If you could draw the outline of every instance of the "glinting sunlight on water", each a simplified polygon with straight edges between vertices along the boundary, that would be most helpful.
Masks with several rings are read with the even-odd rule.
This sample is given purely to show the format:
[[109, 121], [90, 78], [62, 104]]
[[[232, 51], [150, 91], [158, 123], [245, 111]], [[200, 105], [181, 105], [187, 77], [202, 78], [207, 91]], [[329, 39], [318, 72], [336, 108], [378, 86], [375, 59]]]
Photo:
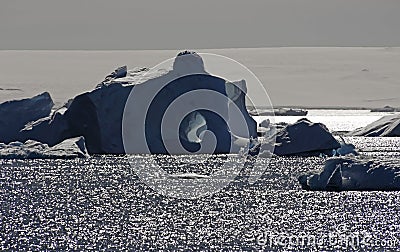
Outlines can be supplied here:
[[[397, 205], [400, 199], [396, 192], [303, 192], [297, 182], [297, 176], [313, 167], [317, 170], [322, 166], [324, 158], [274, 158], [261, 179], [255, 185], [249, 185], [242, 176], [219, 192], [208, 197], [189, 201], [164, 197], [143, 184], [132, 171], [125, 157], [107, 156], [73, 161], [2, 161], [2, 226], [1, 239], [3, 249], [41, 248], [40, 247], [67, 249], [116, 249], [121, 250], [127, 248], [158, 249], [183, 249], [189, 245], [193, 248], [202, 249], [227, 246], [240, 249], [251, 248], [255, 249], [272, 248], [268, 240], [265, 244], [259, 239], [266, 239], [265, 235], [269, 232], [276, 235], [318, 235], [321, 240], [323, 235], [333, 234], [339, 226], [344, 229], [341, 234], [354, 235], [361, 231], [371, 236], [373, 242], [400, 238], [396, 235], [398, 231]], [[321, 248], [345, 248], [343, 244], [329, 244], [327, 239]], [[211, 168], [199, 170], [197, 166], [187, 168], [191, 171], [208, 174]], [[381, 158], [399, 158], [399, 153], [391, 153]], [[171, 172], [183, 172], [177, 167], [169, 167]], [[376, 141], [384, 145], [384, 138]], [[182, 157], [182, 161], [194, 157]]]
[[[227, 186], [214, 194], [193, 200], [176, 199], [161, 195], [146, 185], [137, 177], [126, 156], [107, 155], [73, 160], [1, 160], [1, 245], [3, 249], [37, 249], [42, 248], [67, 250], [96, 249], [133, 249], [184, 249], [189, 246], [194, 249], [203, 249], [228, 247], [234, 249], [275, 249], [285, 247], [291, 237], [293, 247], [296, 239], [304, 244], [303, 248], [330, 249], [391, 249], [399, 247], [398, 207], [400, 196], [397, 192], [381, 192], [377, 191], [361, 192], [313, 192], [302, 190], [296, 178], [301, 174], [321, 170], [326, 157], [275, 157], [266, 162], [261, 157], [258, 165], [265, 165], [265, 171], [257, 182], [251, 185], [246, 180], [246, 170]], [[400, 140], [396, 138], [345, 137], [346, 142], [353, 143], [358, 147], [361, 155], [372, 156], [382, 161], [398, 161], [400, 157]], [[178, 166], [164, 166], [165, 170], [171, 174], [190, 173], [208, 175], [214, 171], [212, 162], [207, 167], [196, 163], [196, 159], [203, 160], [201, 156], [176, 156]], [[136, 157], [150, 163], [154, 157], [146, 155]], [[348, 117], [347, 125], [355, 124], [354, 117]], [[169, 156], [161, 156], [159, 160], [167, 160]], [[326, 113], [322, 110], [314, 113]], [[347, 124], [341, 119], [341, 124]], [[188, 162], [193, 165], [183, 165]]]

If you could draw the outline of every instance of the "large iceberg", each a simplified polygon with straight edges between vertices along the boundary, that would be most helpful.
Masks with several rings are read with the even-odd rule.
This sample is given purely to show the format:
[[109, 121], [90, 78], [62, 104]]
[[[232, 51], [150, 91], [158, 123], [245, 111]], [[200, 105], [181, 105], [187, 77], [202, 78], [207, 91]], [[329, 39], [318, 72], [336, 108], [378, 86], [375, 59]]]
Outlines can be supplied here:
[[362, 128], [357, 129], [349, 133], [348, 134], [348, 135], [355, 136], [360, 136], [379, 137], [377, 136], [386, 137], [396, 137], [400, 136], [400, 114], [394, 114], [396, 115], [391, 115], [385, 116], [374, 122]]
[[24, 128], [27, 123], [40, 119], [49, 115], [54, 104], [49, 94], [50, 93], [45, 92], [34, 97], [25, 99], [19, 100], [8, 101], [0, 104], [0, 142], [4, 143], [8, 143], [17, 139], [20, 133], [19, 132]]
[[54, 146], [50, 147], [46, 144], [31, 140], [26, 141], [25, 143], [17, 142], [12, 142], [8, 144], [0, 143], [0, 159], [64, 159], [80, 158], [84, 158], [89, 157], [85, 145], [85, 141], [83, 137], [78, 137], [76, 138], [68, 139]]
[[304, 118], [297, 121], [296, 123], [287, 125], [276, 134], [276, 142], [274, 150], [274, 154], [281, 156], [295, 155], [304, 156], [312, 156], [319, 155], [322, 153], [331, 156], [334, 150], [341, 148], [341, 145], [323, 124], [319, 123], [313, 123], [307, 119]]
[[[156, 71], [150, 71], [146, 68], [139, 68], [129, 71], [125, 66], [117, 69], [112, 73], [92, 91], [77, 96], [64, 108], [56, 112], [51, 116], [40, 119], [28, 125], [15, 139], [21, 141], [34, 140], [53, 146], [71, 137], [84, 136], [88, 152], [98, 154], [109, 153], [113, 154], [126, 153], [146, 153], [142, 142], [138, 140], [136, 146], [128, 151], [124, 148], [123, 136], [123, 117], [130, 119], [131, 132], [134, 144], [136, 137], [142, 137], [144, 131], [148, 149], [153, 153], [171, 153], [165, 146], [160, 134], [162, 114], [174, 99], [187, 92], [200, 89], [210, 90], [226, 98], [218, 99], [199, 97], [193, 99], [182, 107], [183, 108], [206, 102], [218, 108], [222, 115], [217, 115], [212, 112], [200, 109], [188, 115], [179, 126], [179, 134], [176, 136], [176, 128], [162, 134], [167, 140], [177, 138], [186, 150], [195, 152], [199, 149], [202, 139], [209, 137], [205, 132], [212, 132], [217, 140], [216, 153], [228, 153], [232, 150], [231, 145], [241, 139], [257, 138], [257, 124], [249, 115], [245, 106], [246, 84], [244, 80], [234, 81], [228, 81], [211, 75], [205, 71], [202, 59], [198, 54], [184, 51], [175, 58], [172, 69], [160, 69]], [[124, 114], [127, 102], [131, 92], [138, 97], [143, 97], [143, 93], [147, 94], [157, 90], [155, 99], [150, 101], [148, 109], [139, 104]], [[245, 129], [239, 127], [230, 129], [228, 125], [236, 125], [237, 118], [244, 118], [246, 125]], [[142, 121], [140, 116], [145, 113], [146, 121]], [[168, 83], [166, 87], [159, 90], [159, 87]], [[146, 131], [141, 130], [144, 122]]]
[[400, 190], [400, 168], [398, 163], [379, 162], [366, 159], [351, 157], [335, 157], [327, 160], [323, 169], [319, 174], [302, 175], [298, 179], [303, 189], [309, 190], [328, 191], [363, 190]]

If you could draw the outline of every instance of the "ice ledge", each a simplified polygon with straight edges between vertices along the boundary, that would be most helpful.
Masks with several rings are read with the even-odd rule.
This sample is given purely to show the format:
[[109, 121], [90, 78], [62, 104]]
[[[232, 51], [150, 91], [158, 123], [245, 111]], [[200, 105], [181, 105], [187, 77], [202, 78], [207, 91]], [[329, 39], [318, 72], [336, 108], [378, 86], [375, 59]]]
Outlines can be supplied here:
[[81, 158], [85, 158], [89, 157], [88, 153], [86, 149], [84, 137], [78, 137], [74, 138], [68, 139], [52, 147], [50, 147], [46, 144], [41, 143], [33, 140], [29, 140], [24, 143], [18, 142], [12, 142], [8, 144], [0, 143], [0, 159], [66, 159]]

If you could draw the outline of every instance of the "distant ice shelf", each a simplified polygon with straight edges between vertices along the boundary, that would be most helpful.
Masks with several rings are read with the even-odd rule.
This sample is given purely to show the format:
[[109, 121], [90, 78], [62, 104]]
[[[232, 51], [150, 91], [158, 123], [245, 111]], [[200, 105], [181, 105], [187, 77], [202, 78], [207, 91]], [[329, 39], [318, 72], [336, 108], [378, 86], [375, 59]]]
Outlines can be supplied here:
[[249, 110], [249, 114], [253, 116], [305, 116], [309, 113], [307, 110], [290, 108], [276, 108], [274, 109], [251, 109]]

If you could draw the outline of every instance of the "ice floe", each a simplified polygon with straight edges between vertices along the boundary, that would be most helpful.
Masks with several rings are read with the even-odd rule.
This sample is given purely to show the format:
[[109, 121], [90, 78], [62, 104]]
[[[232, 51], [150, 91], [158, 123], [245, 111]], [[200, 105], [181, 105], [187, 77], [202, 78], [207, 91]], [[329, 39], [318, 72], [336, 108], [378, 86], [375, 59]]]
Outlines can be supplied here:
[[341, 148], [341, 145], [323, 124], [319, 123], [314, 123], [305, 118], [304, 118], [297, 121], [296, 123], [288, 125], [276, 133], [276, 142], [274, 152], [274, 154], [281, 156], [295, 155], [304, 156], [311, 156], [320, 155], [321, 152], [331, 156], [333, 150]]
[[327, 160], [321, 172], [315, 174], [301, 175], [298, 179], [303, 189], [311, 190], [330, 191], [363, 190], [400, 190], [400, 168], [398, 162], [391, 161], [381, 162], [372, 160], [365, 158], [358, 158], [349, 156], [347, 157], [336, 157]]
[[396, 115], [391, 115], [385, 116], [374, 122], [362, 128], [360, 128], [348, 133], [348, 135], [355, 136], [360, 136], [379, 137], [377, 136], [386, 137], [396, 137], [400, 136], [400, 114], [394, 114]]
[[46, 144], [31, 140], [26, 141], [25, 143], [17, 142], [12, 142], [8, 144], [0, 143], [0, 159], [57, 159], [84, 158], [89, 157], [85, 145], [85, 141], [83, 137], [78, 137], [74, 138], [65, 140], [58, 144], [54, 146], [50, 147]]

